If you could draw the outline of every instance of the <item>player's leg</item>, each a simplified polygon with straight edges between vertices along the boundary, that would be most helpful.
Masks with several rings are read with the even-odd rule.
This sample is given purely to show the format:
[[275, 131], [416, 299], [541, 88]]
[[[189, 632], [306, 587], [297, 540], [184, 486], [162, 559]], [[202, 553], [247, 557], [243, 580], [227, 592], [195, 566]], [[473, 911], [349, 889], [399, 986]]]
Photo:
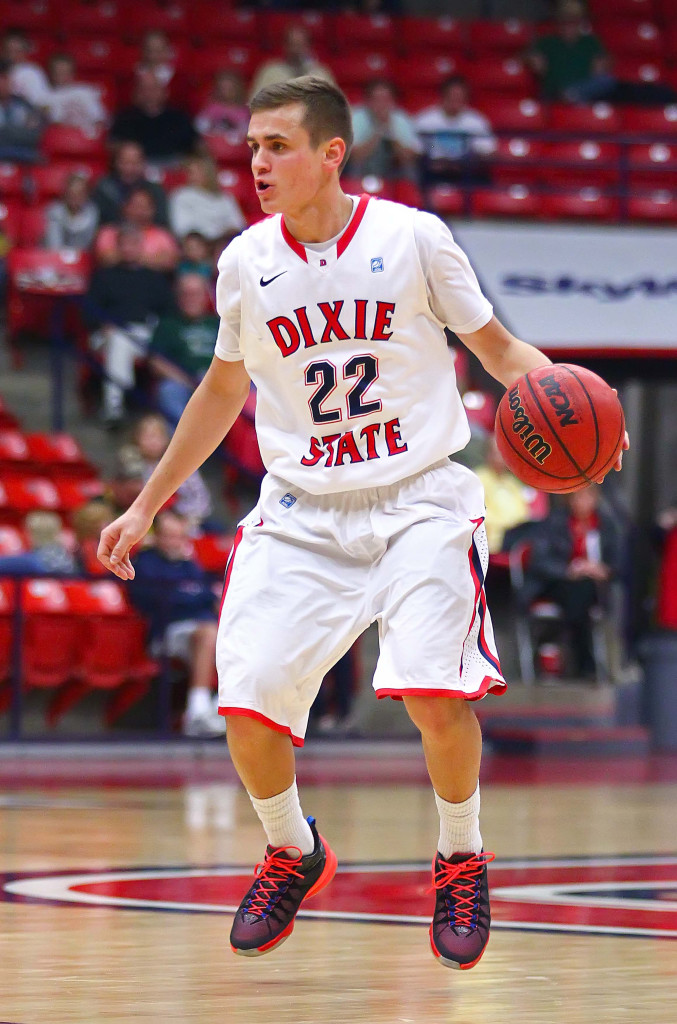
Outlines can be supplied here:
[[304, 819], [296, 786], [293, 747], [302, 744], [310, 708], [325, 672], [344, 652], [365, 625], [363, 569], [353, 571], [344, 557], [337, 565], [337, 545], [328, 540], [329, 531], [308, 529], [303, 508], [279, 507], [284, 490], [262, 502], [261, 521], [251, 520], [244, 528], [241, 541], [229, 566], [217, 647], [221, 712], [228, 717], [228, 740], [233, 761], [267, 834], [267, 852], [236, 914], [231, 935], [231, 947], [240, 955], [257, 956], [275, 947], [291, 933], [300, 904], [329, 883], [336, 869], [336, 857], [317, 831], [313, 819]]

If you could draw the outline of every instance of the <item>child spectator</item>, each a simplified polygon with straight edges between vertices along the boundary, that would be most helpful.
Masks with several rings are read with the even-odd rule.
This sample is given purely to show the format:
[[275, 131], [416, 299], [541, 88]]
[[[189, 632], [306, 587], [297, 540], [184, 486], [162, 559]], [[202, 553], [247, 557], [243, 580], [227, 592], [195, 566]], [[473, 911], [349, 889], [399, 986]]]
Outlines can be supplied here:
[[130, 141], [121, 143], [114, 148], [110, 172], [98, 181], [92, 197], [99, 210], [101, 224], [119, 224], [123, 218], [123, 206], [132, 191], [141, 186], [145, 187], [153, 197], [155, 208], [155, 223], [162, 226], [168, 226], [167, 200], [163, 188], [158, 184], [149, 180], [146, 174], [145, 158], [141, 146], [135, 142]]
[[177, 311], [162, 318], [155, 329], [149, 348], [151, 367], [159, 379], [157, 391], [158, 406], [171, 425], [175, 427], [197, 383], [205, 374], [212, 360], [219, 321], [213, 309], [210, 289], [202, 276], [195, 274], [185, 274], [179, 278], [176, 285]]
[[45, 239], [45, 248], [52, 249], [72, 248], [86, 250], [93, 245], [98, 223], [98, 209], [90, 198], [90, 190], [88, 180], [81, 174], [73, 173], [67, 178], [62, 197], [48, 205], [46, 217], [47, 223]]
[[190, 540], [185, 521], [173, 511], [164, 511], [156, 517], [153, 546], [139, 552], [135, 559], [135, 578], [129, 582], [130, 598], [139, 611], [149, 619], [151, 648], [156, 655], [162, 653], [187, 665], [190, 673], [187, 703], [182, 725], [183, 735], [199, 737], [219, 736], [225, 734], [225, 719], [218, 715], [218, 702], [213, 693], [216, 684], [215, 655], [217, 628], [216, 598], [203, 571], [192, 557]]
[[77, 570], [76, 560], [61, 538], [62, 524], [60, 517], [54, 512], [43, 510], [38, 510], [27, 513], [24, 524], [30, 550], [17, 554], [0, 557], [0, 575], [35, 576], [45, 574], [66, 576], [73, 575]]
[[51, 56], [48, 63], [49, 77], [51, 87], [47, 107], [47, 114], [49, 122], [69, 125], [77, 127], [87, 134], [93, 135], [105, 127], [108, 118], [101, 101], [99, 90], [93, 85], [75, 80], [75, 60], [69, 53], [59, 53]]
[[111, 503], [101, 498], [94, 498], [73, 513], [72, 518], [72, 524], [76, 539], [75, 557], [79, 571], [87, 575], [104, 576], [106, 571], [97, 557], [97, 550], [102, 530], [114, 520], [116, 513]]
[[169, 218], [171, 227], [175, 235], [182, 239], [189, 231], [196, 231], [222, 248], [245, 227], [245, 219], [235, 198], [222, 190], [218, 182], [216, 164], [207, 156], [193, 156], [186, 161], [187, 184], [174, 189], [169, 195]]
[[[179, 248], [172, 234], [166, 229], [155, 223], [156, 211], [153, 194], [145, 184], [133, 188], [122, 206], [123, 221], [140, 232], [142, 243], [141, 261], [142, 265], [154, 270], [168, 272], [174, 269], [179, 259]], [[98, 262], [104, 266], [111, 266], [120, 261], [120, 255], [117, 243], [118, 229], [112, 225], [106, 225], [100, 229], [96, 239], [95, 252]]]
[[[149, 414], [139, 420], [134, 431], [134, 441], [140, 457], [141, 478], [144, 484], [149, 478], [169, 444], [170, 436], [165, 420], [157, 414]], [[212, 499], [208, 488], [200, 472], [196, 471], [179, 487], [171, 508], [184, 518], [188, 532], [193, 536], [212, 512]]]
[[212, 94], [196, 118], [195, 123], [196, 130], [202, 135], [221, 133], [232, 143], [244, 142], [247, 133], [250, 115], [245, 99], [244, 82], [239, 74], [229, 71], [221, 71], [215, 75]]

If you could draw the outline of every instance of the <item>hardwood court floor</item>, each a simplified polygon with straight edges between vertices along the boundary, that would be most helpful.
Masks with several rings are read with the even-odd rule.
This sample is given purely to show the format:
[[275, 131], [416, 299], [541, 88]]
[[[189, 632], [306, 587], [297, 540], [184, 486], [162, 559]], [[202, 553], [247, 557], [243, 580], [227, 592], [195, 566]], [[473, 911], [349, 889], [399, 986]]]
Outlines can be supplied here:
[[[430, 953], [427, 934], [429, 863], [437, 835], [434, 803], [427, 787], [413, 782], [330, 783], [331, 762], [324, 761], [322, 784], [302, 785], [304, 809], [313, 814], [339, 855], [340, 872], [332, 886], [307, 906], [314, 916], [299, 919], [290, 941], [266, 957], [246, 961], [231, 955], [228, 945], [230, 914], [222, 909], [237, 902], [264, 844], [247, 799], [234, 782], [192, 776], [163, 787], [154, 774], [125, 785], [91, 785], [88, 765], [76, 766], [68, 779], [8, 786], [0, 779], [0, 1024], [124, 1024], [174, 1022], [189, 1024], [293, 1024], [621, 1024], [673, 1024], [677, 1016], [677, 894], [676, 781], [615, 783], [604, 761], [598, 761], [578, 783], [515, 783], [499, 763], [489, 764], [481, 795], [484, 844], [499, 855], [492, 874], [496, 926], [485, 958], [472, 972], [453, 972], [438, 965]], [[362, 778], [379, 780], [378, 760], [360, 762]], [[420, 765], [411, 761], [411, 779], [420, 777]]]

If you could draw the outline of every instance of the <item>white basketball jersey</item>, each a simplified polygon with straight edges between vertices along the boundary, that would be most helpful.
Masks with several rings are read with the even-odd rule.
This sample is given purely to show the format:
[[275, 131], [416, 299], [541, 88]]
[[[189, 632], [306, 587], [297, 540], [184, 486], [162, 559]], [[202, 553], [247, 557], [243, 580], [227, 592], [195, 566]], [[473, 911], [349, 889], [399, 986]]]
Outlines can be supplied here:
[[[444, 332], [445, 322], [453, 329], [477, 330], [491, 319], [491, 307], [481, 293], [469, 264], [440, 220], [399, 204], [362, 196], [346, 228], [334, 246], [319, 252], [294, 240], [279, 214], [251, 226], [226, 249], [220, 258], [217, 304], [222, 320], [215, 354], [224, 359], [242, 359], [257, 390], [256, 427], [263, 461], [269, 472], [313, 494], [387, 485], [413, 475], [466, 445], [470, 433]], [[424, 267], [420, 251], [428, 244], [431, 267]], [[454, 295], [455, 308], [450, 313], [445, 295]], [[447, 269], [440, 253], [449, 254], [454, 249]], [[427, 244], [416, 233], [428, 234]]]

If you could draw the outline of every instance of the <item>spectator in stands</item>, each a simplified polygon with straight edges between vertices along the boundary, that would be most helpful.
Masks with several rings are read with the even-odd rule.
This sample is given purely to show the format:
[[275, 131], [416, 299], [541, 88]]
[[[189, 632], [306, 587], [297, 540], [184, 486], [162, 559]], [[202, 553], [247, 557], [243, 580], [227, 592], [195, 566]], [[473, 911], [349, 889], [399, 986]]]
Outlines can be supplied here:
[[526, 573], [524, 599], [527, 604], [538, 598], [554, 601], [562, 608], [565, 622], [569, 630], [577, 675], [586, 677], [595, 675], [590, 614], [593, 608], [605, 604], [607, 584], [620, 572], [622, 565], [621, 527], [614, 513], [600, 501], [600, 490], [597, 484], [566, 496], [565, 503], [554, 506], [533, 537], [529, 562]]
[[610, 73], [609, 59], [599, 38], [591, 31], [584, 5], [577, 0], [562, 0], [557, 11], [557, 28], [555, 32], [540, 36], [526, 54], [526, 61], [540, 81], [543, 98], [549, 100], [566, 100], [572, 102], [590, 102], [600, 98], [616, 83]]
[[521, 524], [526, 523], [538, 516], [542, 517], [547, 510], [547, 501], [538, 501], [539, 495], [545, 496], [519, 481], [508, 469], [498, 448], [493, 433], [487, 440], [485, 462], [474, 469], [484, 486], [486, 513], [485, 527], [490, 554], [502, 551], [506, 533]]
[[106, 572], [97, 557], [97, 552], [101, 531], [115, 519], [115, 510], [112, 504], [103, 498], [94, 498], [73, 513], [72, 518], [72, 524], [76, 539], [75, 557], [78, 571], [88, 575], [103, 576]]
[[317, 60], [312, 51], [309, 33], [301, 23], [289, 26], [284, 37], [284, 52], [282, 57], [264, 63], [257, 71], [251, 86], [250, 95], [255, 95], [260, 89], [298, 77], [311, 74], [334, 82], [334, 77], [331, 71]]
[[110, 172], [98, 181], [94, 190], [93, 199], [99, 210], [101, 224], [119, 224], [123, 218], [123, 204], [134, 189], [143, 185], [152, 194], [155, 206], [155, 223], [162, 226], [168, 226], [168, 215], [166, 194], [161, 186], [149, 180], [146, 174], [145, 160], [142, 147], [138, 143], [129, 141], [120, 143], [114, 150]]
[[18, 29], [10, 29], [4, 33], [0, 47], [0, 57], [9, 63], [11, 93], [22, 98], [39, 111], [44, 112], [49, 104], [50, 86], [46, 73], [40, 65], [29, 60], [30, 44], [26, 35]]
[[180, 242], [181, 252], [181, 258], [176, 270], [177, 276], [194, 273], [198, 274], [211, 284], [214, 283], [215, 273], [215, 266], [212, 246], [203, 235], [195, 231], [189, 231]]
[[353, 123], [354, 141], [349, 164], [349, 173], [356, 176], [375, 175], [383, 179], [417, 178], [421, 145], [412, 120], [405, 111], [397, 107], [395, 87], [389, 80], [379, 79], [371, 82], [366, 88], [364, 103], [353, 111]]
[[15, 555], [0, 556], [0, 575], [33, 576], [46, 574], [66, 576], [74, 574], [77, 570], [75, 558], [64, 543], [61, 536], [62, 524], [60, 517], [54, 512], [43, 510], [35, 510], [27, 514], [24, 522], [25, 532], [28, 540], [29, 550]]
[[[188, 531], [192, 535], [197, 534], [212, 513], [212, 499], [208, 488], [200, 471], [196, 471], [178, 488], [171, 508], [185, 519]], [[170, 434], [166, 423], [162, 416], [150, 413], [139, 420], [134, 431], [134, 442], [141, 458], [142, 482], [146, 483], [169, 444]]]
[[206, 156], [192, 156], [186, 162], [187, 184], [174, 189], [169, 195], [169, 216], [171, 228], [176, 236], [183, 238], [189, 231], [196, 231], [222, 249], [228, 242], [246, 226], [245, 218], [235, 198], [220, 187], [217, 176], [217, 169], [212, 159]]
[[178, 311], [162, 318], [155, 329], [149, 348], [150, 366], [159, 379], [157, 394], [158, 407], [171, 425], [176, 426], [196, 385], [206, 372], [213, 358], [215, 341], [220, 321], [214, 311], [210, 288], [202, 275], [192, 273], [179, 276], [176, 287]]
[[142, 41], [141, 58], [136, 70], [139, 75], [150, 72], [163, 86], [169, 86], [175, 74], [175, 54], [166, 34], [160, 30], [150, 30], [144, 36]]
[[184, 736], [216, 736], [225, 734], [225, 719], [218, 715], [218, 704], [213, 692], [216, 684], [215, 657], [217, 626], [216, 599], [204, 572], [193, 558], [185, 520], [171, 510], [158, 514], [155, 522], [154, 545], [138, 553], [135, 559], [135, 578], [129, 582], [130, 597], [137, 609], [149, 619], [151, 648], [155, 654], [163, 653], [188, 665], [190, 673], [187, 703], [182, 725]]
[[88, 250], [93, 244], [98, 224], [98, 209], [91, 199], [88, 179], [83, 174], [73, 173], [67, 177], [62, 197], [49, 205], [46, 214], [46, 222], [45, 247], [53, 250], [67, 248]]
[[26, 100], [12, 92], [10, 73], [10, 65], [5, 59], [0, 59], [0, 160], [23, 162], [36, 162], [39, 156], [39, 146], [44, 124], [42, 114]]
[[246, 137], [250, 115], [245, 99], [244, 84], [241, 75], [231, 71], [222, 71], [215, 74], [212, 94], [195, 119], [196, 130], [202, 135], [221, 133], [232, 143], [243, 142]]
[[167, 87], [152, 74], [145, 73], [139, 76], [132, 105], [125, 108], [116, 115], [110, 130], [111, 141], [135, 141], [141, 146], [147, 160], [158, 166], [175, 165], [196, 150], [199, 137], [187, 112], [169, 105]]
[[455, 180], [460, 178], [475, 181], [488, 179], [486, 160], [497, 148], [488, 117], [469, 106], [469, 89], [467, 80], [458, 74], [447, 79], [441, 86], [439, 103], [422, 111], [415, 119], [415, 126], [421, 138], [425, 155], [428, 175], [438, 180]]
[[108, 117], [102, 103], [99, 89], [88, 83], [76, 81], [75, 75], [76, 69], [75, 61], [72, 55], [64, 52], [51, 55], [48, 64], [50, 91], [47, 106], [47, 118], [52, 123], [65, 124], [80, 128], [85, 134], [94, 135], [105, 127]]
[[[173, 271], [178, 262], [180, 253], [177, 243], [170, 231], [154, 223], [156, 214], [153, 192], [145, 184], [136, 187], [131, 191], [122, 206], [123, 223], [135, 227], [142, 235], [142, 264], [154, 270], [166, 272]], [[110, 266], [118, 262], [120, 258], [118, 247], [118, 228], [113, 225], [106, 225], [100, 229], [96, 239], [95, 252], [98, 262], [104, 266]]]
[[117, 229], [118, 262], [111, 266], [97, 268], [93, 274], [84, 304], [89, 323], [95, 330], [90, 340], [92, 350], [103, 350], [106, 378], [103, 385], [103, 420], [108, 429], [117, 429], [122, 425], [124, 414], [124, 394], [134, 386], [136, 361], [140, 358], [145, 359], [148, 343], [156, 320], [169, 312], [173, 304], [172, 292], [166, 274], [143, 265], [143, 238], [139, 229], [131, 225], [124, 225]]
[[113, 471], [106, 483], [105, 494], [105, 499], [114, 509], [115, 518], [136, 499], [142, 490], [144, 482], [144, 461], [135, 443], [128, 443], [121, 446], [116, 453]]

